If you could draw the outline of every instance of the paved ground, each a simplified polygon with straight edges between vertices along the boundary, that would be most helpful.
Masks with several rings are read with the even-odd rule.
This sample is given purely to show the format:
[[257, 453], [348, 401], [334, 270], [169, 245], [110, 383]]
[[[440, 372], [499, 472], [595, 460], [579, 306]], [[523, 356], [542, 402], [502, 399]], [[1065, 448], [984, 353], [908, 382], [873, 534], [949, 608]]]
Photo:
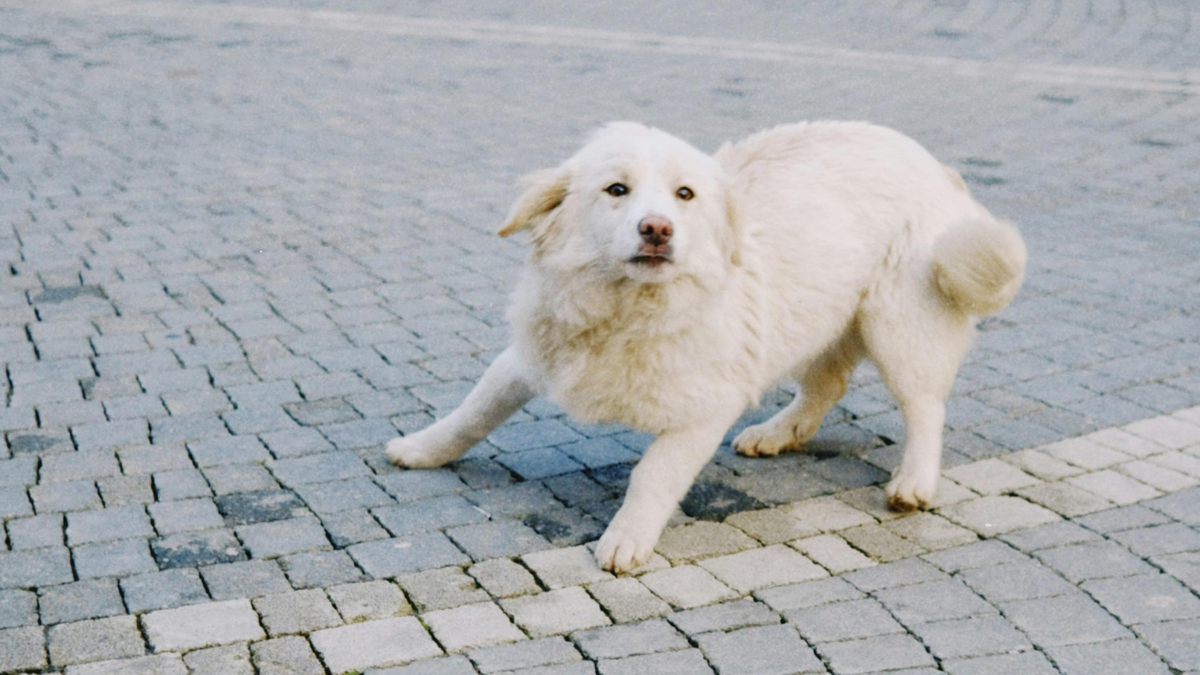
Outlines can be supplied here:
[[[0, 247], [9, 268], [0, 281], [0, 394], [0, 673], [339, 673], [427, 660], [389, 675], [630, 673], [1155, 673], [1200, 671], [1200, 418], [1200, 191], [1200, 42], [1189, 2], [987, 1], [746, 5], [732, 14], [719, 2], [611, 4], [412, 2], [245, 3], [0, 0]], [[585, 548], [613, 514], [645, 437], [619, 428], [580, 426], [538, 401], [448, 471], [400, 472], [382, 462], [380, 443], [452, 408], [506, 341], [502, 312], [524, 249], [492, 235], [522, 173], [559, 161], [592, 126], [623, 117], [663, 126], [706, 148], [774, 123], [821, 117], [868, 119], [901, 128], [962, 171], [981, 201], [1020, 224], [1031, 248], [1030, 278], [1013, 308], [985, 323], [950, 405], [945, 502], [933, 513], [897, 519], [879, 507], [879, 484], [898, 460], [899, 417], [873, 372], [865, 367], [808, 454], [751, 462], [722, 450], [680, 512], [650, 571], [617, 581], [591, 567]], [[747, 419], [768, 415], [787, 395], [781, 391]]]

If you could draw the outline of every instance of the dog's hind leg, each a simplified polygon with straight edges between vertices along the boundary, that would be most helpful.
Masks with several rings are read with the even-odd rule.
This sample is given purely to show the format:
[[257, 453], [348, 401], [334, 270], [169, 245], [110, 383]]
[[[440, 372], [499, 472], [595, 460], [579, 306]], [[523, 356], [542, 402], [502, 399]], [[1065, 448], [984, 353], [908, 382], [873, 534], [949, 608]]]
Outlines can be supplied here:
[[799, 378], [803, 392], [796, 396], [789, 405], [765, 422], [746, 428], [733, 440], [733, 447], [738, 453], [748, 456], [773, 456], [782, 451], [799, 449], [816, 434], [822, 420], [846, 391], [848, 378], [864, 352], [857, 335], [849, 335], [825, 352], [803, 372]]
[[389, 460], [400, 466], [411, 468], [436, 467], [457, 459], [528, 402], [536, 393], [526, 376], [526, 371], [521, 357], [510, 347], [496, 358], [460, 406], [449, 415], [423, 430], [414, 434], [394, 439], [387, 444], [385, 453]]
[[973, 328], [967, 316], [942, 304], [932, 293], [909, 287], [908, 293], [895, 293], [888, 297], [871, 300], [860, 318], [863, 339], [869, 356], [876, 364], [886, 385], [897, 401], [904, 419], [906, 432], [904, 456], [886, 489], [889, 503], [898, 510], [910, 510], [930, 505], [935, 496], [939, 479], [945, 407], [957, 370], [970, 344]]

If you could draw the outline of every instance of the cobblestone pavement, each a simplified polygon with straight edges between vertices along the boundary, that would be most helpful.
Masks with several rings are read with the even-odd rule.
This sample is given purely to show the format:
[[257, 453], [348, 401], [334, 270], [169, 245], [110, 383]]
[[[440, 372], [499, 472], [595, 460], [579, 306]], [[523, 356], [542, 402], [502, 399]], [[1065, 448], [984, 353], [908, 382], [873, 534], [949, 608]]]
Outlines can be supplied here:
[[[787, 673], [1200, 673], [1200, 191], [1199, 20], [1190, 2], [956, 1], [757, 3], [646, 3], [285, 2], [0, 1], [0, 334], [0, 434], [0, 671], [100, 675], [464, 674]], [[492, 236], [520, 174], [561, 160], [597, 124], [626, 117], [661, 126], [707, 148], [775, 123], [820, 117], [866, 119], [901, 128], [962, 172], [982, 202], [1021, 225], [1032, 252], [1028, 282], [1012, 308], [985, 322], [949, 405], [945, 482], [937, 509], [903, 518], [883, 509], [879, 484], [898, 460], [901, 420], [873, 370], [864, 367], [808, 452], [767, 460], [742, 460], [723, 448], [687, 498], [648, 570], [617, 580], [595, 568], [586, 549], [613, 513], [646, 437], [621, 428], [578, 425], [538, 400], [450, 469], [404, 473], [383, 462], [380, 443], [451, 409], [507, 340], [502, 314], [524, 247]], [[789, 395], [779, 391], [746, 421], [764, 418]]]

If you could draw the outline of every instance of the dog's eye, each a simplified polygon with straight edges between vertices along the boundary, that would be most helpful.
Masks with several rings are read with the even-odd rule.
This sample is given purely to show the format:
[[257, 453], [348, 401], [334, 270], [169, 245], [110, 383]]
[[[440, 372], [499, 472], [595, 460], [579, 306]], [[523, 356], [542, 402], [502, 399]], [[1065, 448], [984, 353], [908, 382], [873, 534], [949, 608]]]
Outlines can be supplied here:
[[691, 200], [694, 196], [694, 192], [688, 187], [684, 186], [679, 188], [676, 193], [676, 196], [683, 201], [687, 201]]
[[614, 183], [603, 190], [610, 195], [616, 197], [620, 197], [628, 194], [629, 188], [625, 185], [621, 183]]

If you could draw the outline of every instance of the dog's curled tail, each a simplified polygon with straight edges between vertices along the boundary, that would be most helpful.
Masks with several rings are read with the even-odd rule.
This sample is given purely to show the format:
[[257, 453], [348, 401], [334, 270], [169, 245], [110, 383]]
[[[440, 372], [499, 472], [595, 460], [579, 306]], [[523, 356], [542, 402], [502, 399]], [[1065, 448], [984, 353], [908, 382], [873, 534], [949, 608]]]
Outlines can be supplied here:
[[998, 312], [1007, 306], [1016, 294], [1023, 280], [1027, 254], [1023, 239], [1015, 227], [1003, 221], [980, 218], [961, 222], [940, 235], [935, 241], [933, 255], [933, 274], [935, 284], [945, 298], [964, 312], [976, 316], [985, 316]]

